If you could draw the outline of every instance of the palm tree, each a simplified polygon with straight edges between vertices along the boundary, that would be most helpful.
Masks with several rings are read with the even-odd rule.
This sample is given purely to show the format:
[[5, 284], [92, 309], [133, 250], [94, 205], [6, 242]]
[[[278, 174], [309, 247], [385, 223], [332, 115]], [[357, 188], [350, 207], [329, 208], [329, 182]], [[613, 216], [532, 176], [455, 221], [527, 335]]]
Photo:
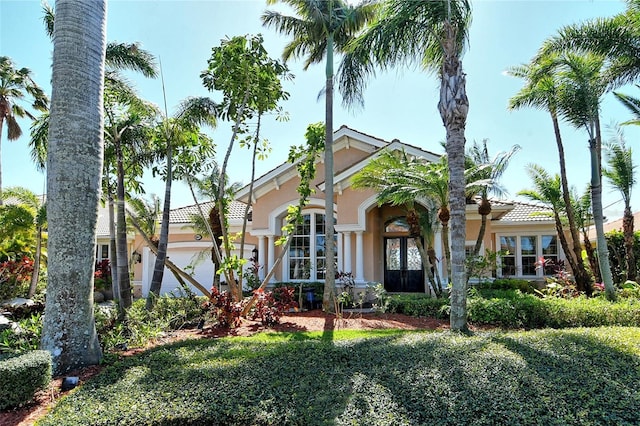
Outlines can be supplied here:
[[103, 115], [104, 53], [106, 45], [106, 1], [92, 1], [90, 7], [84, 0], [58, 0], [53, 57], [51, 118], [49, 131], [48, 174], [47, 180], [49, 236], [49, 269], [45, 311], [42, 334], [42, 347], [52, 354], [53, 371], [57, 374], [87, 365], [98, 364], [102, 355], [96, 332], [92, 298], [97, 214], [100, 188], [103, 147]]
[[[221, 217], [227, 217], [226, 211], [221, 215], [218, 209], [220, 205], [227, 209], [233, 196], [243, 185], [239, 182], [235, 182], [228, 184], [226, 190], [220, 191], [220, 168], [217, 162], [213, 162], [210, 172], [205, 176], [199, 179], [188, 176], [187, 183], [191, 190], [200, 213], [192, 217], [193, 228], [196, 232], [209, 234], [213, 245], [219, 246], [222, 236], [222, 227], [227, 225], [220, 222]], [[218, 258], [219, 251], [212, 246], [211, 251], [211, 260], [214, 265], [214, 271], [217, 271], [221, 264], [222, 260]], [[205, 213], [200, 202], [196, 199], [196, 192], [199, 197], [208, 199], [212, 204], [208, 213]], [[218, 287], [220, 275], [216, 272], [213, 277], [213, 286]], [[221, 192], [225, 196], [222, 202], [218, 198]]]
[[[125, 207], [126, 190], [125, 185], [125, 178], [130, 185], [136, 178], [142, 176], [143, 171], [142, 166], [146, 161], [139, 161], [148, 149], [148, 144], [152, 123], [158, 112], [154, 106], [141, 100], [130, 86], [122, 81], [119, 85], [116, 80], [106, 80], [104, 96], [105, 124], [105, 139], [107, 143], [105, 159], [105, 171], [115, 171], [116, 190], [115, 249], [116, 257], [112, 261], [112, 269], [116, 269], [114, 288], [118, 287], [114, 293], [118, 296], [120, 316], [124, 316], [125, 310], [132, 305], [132, 294], [130, 280]], [[111, 201], [114, 197], [107, 176], [107, 198]]]
[[635, 239], [634, 236], [634, 218], [631, 208], [631, 195], [632, 189], [637, 181], [635, 172], [636, 166], [633, 162], [632, 153], [632, 149], [626, 147], [624, 136], [621, 129], [618, 127], [617, 138], [611, 141], [606, 147], [606, 155], [608, 167], [602, 170], [603, 175], [609, 180], [610, 185], [620, 193], [624, 201], [623, 229], [625, 252], [625, 259], [627, 275], [627, 280], [635, 281], [637, 272], [634, 252], [633, 248]]
[[419, 1], [386, 0], [382, 4], [376, 20], [350, 47], [350, 51], [343, 61], [340, 84], [347, 102], [361, 101], [365, 78], [372, 75], [376, 65], [384, 69], [400, 64], [417, 63], [431, 70], [437, 70], [440, 78], [440, 96], [438, 107], [446, 132], [446, 146], [449, 170], [452, 243], [451, 264], [451, 308], [450, 323], [453, 330], [467, 331], [465, 252], [466, 228], [465, 211], [466, 207], [465, 186], [465, 129], [468, 110], [468, 101], [466, 93], [466, 80], [462, 67], [461, 57], [467, 40], [471, 14], [470, 2], [466, 0]]
[[484, 139], [481, 145], [474, 141], [467, 154], [473, 163], [473, 167], [469, 172], [469, 177], [466, 181], [472, 180], [467, 185], [471, 185], [472, 191], [480, 196], [480, 203], [478, 206], [478, 212], [481, 216], [481, 225], [473, 252], [473, 256], [478, 256], [485, 234], [487, 219], [492, 210], [491, 204], [489, 201], [489, 194], [492, 193], [499, 197], [506, 193], [499, 180], [506, 169], [512, 156], [522, 148], [518, 144], [514, 145], [509, 152], [500, 152], [494, 158], [490, 158], [487, 146], [487, 139]]
[[[410, 157], [404, 152], [391, 152], [385, 151], [378, 157], [373, 159], [359, 172], [352, 179], [352, 188], [371, 188], [378, 192], [377, 199], [379, 205], [387, 203], [404, 207], [410, 236], [414, 239], [420, 254], [424, 271], [437, 297], [442, 293], [441, 282], [439, 274], [435, 274], [435, 252], [432, 245], [434, 241], [433, 235], [434, 231], [433, 220], [437, 216], [430, 211], [438, 209], [439, 215], [442, 209], [435, 206], [440, 203], [434, 196], [431, 178], [433, 174], [433, 163], [426, 163]], [[420, 209], [416, 204], [418, 198], [427, 209]], [[423, 236], [427, 244], [427, 250], [422, 243]]]
[[574, 207], [576, 224], [582, 233], [583, 243], [591, 271], [595, 280], [602, 283], [602, 279], [596, 255], [592, 244], [589, 237], [589, 228], [593, 222], [593, 218], [591, 204], [591, 189], [589, 184], [581, 196], [574, 191], [571, 192], [571, 203]]
[[299, 16], [287, 16], [275, 11], [267, 10], [262, 17], [264, 26], [273, 27], [279, 32], [290, 36], [294, 39], [284, 48], [283, 59], [286, 60], [306, 55], [304, 67], [305, 71], [311, 64], [320, 63], [326, 56], [325, 111], [325, 156], [324, 160], [325, 174], [325, 247], [326, 263], [325, 284], [323, 296], [323, 310], [329, 311], [332, 306], [331, 302], [335, 289], [335, 265], [333, 171], [333, 109], [334, 49], [340, 52], [375, 14], [374, 4], [366, 2], [354, 7], [343, 0], [266, 0], [271, 5], [280, 2], [290, 5]]
[[565, 253], [569, 253], [569, 247], [566, 236], [563, 229], [563, 224], [566, 208], [562, 194], [561, 181], [561, 177], [557, 174], [551, 176], [543, 167], [530, 163], [527, 167], [527, 173], [532, 181], [533, 185], [533, 189], [519, 191], [518, 194], [531, 200], [540, 202], [551, 207], [553, 213], [557, 234], [562, 248]]
[[558, 152], [563, 200], [572, 241], [572, 251], [565, 251], [568, 262], [573, 272], [577, 287], [581, 291], [590, 294], [592, 282], [590, 276], [585, 267], [582, 255], [582, 248], [575, 214], [568, 182], [563, 142], [560, 130], [559, 121], [558, 98], [560, 89], [553, 73], [553, 66], [556, 59], [556, 55], [549, 55], [543, 58], [536, 59], [529, 64], [513, 67], [508, 70], [508, 74], [525, 80], [525, 86], [509, 100], [509, 109], [520, 109], [526, 107], [532, 107], [548, 111], [552, 122]]
[[[140, 43], [130, 43], [108, 42], [106, 48], [105, 53], [106, 79], [113, 78], [120, 80], [122, 78], [113, 72], [128, 70], [139, 73], [148, 78], [155, 78], [157, 75], [157, 66], [155, 56], [140, 47]], [[42, 5], [43, 17], [43, 22], [45, 26], [45, 30], [49, 38], [53, 39], [55, 13], [52, 7], [45, 0]]]
[[603, 227], [601, 163], [601, 135], [599, 114], [601, 97], [605, 93], [607, 81], [603, 79], [604, 58], [598, 55], [565, 53], [556, 60], [556, 75], [560, 82], [559, 104], [561, 115], [569, 122], [577, 128], [585, 129], [589, 137], [589, 147], [591, 163], [591, 190], [593, 217], [596, 229], [598, 260], [607, 298], [615, 300], [615, 289], [613, 285], [607, 245]]
[[[3, 127], [5, 120], [7, 125], [7, 136], [10, 141], [17, 140], [22, 134], [22, 130], [18, 123], [17, 118], [27, 117], [34, 120], [35, 116], [19, 104], [25, 100], [28, 95], [32, 100], [31, 108], [41, 111], [47, 111], [49, 100], [41, 88], [36, 84], [32, 78], [31, 71], [27, 68], [16, 69], [12, 60], [8, 57], [4, 56], [0, 56], [0, 148], [1, 146]], [[2, 190], [2, 184], [1, 161], [0, 164], [0, 194]], [[1, 196], [0, 198], [0, 206], [3, 202]]]
[[640, 40], [640, 0], [626, 0], [627, 9], [623, 12], [612, 17], [600, 18], [577, 24], [566, 26], [560, 29], [556, 35], [546, 40], [539, 52], [538, 58], [553, 53], [568, 51], [590, 52], [599, 55], [605, 56], [609, 65], [604, 75], [609, 87], [615, 87], [635, 81], [640, 75], [640, 57], [637, 50]]
[[214, 150], [213, 143], [210, 138], [200, 132], [200, 125], [206, 125], [215, 128], [217, 121], [216, 117], [218, 105], [207, 97], [187, 98], [179, 106], [174, 118], [164, 118], [157, 127], [155, 140], [158, 145], [159, 157], [164, 157], [165, 164], [160, 173], [164, 175], [165, 183], [165, 191], [157, 253], [148, 296], [146, 306], [148, 310], [152, 309], [160, 293], [166, 260], [169, 234], [169, 220], [172, 183], [174, 179], [182, 179], [200, 171], [202, 167], [206, 167], [207, 161], [213, 154]]

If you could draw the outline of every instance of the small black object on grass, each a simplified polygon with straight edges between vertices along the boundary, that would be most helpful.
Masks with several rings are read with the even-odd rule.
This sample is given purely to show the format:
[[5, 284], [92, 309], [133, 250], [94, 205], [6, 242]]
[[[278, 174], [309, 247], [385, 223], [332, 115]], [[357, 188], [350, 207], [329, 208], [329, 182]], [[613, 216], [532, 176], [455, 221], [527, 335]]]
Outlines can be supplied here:
[[61, 390], [64, 391], [68, 391], [75, 388], [78, 384], [79, 382], [79, 378], [74, 376], [69, 376], [71, 377], [65, 377], [62, 382], [61, 386]]

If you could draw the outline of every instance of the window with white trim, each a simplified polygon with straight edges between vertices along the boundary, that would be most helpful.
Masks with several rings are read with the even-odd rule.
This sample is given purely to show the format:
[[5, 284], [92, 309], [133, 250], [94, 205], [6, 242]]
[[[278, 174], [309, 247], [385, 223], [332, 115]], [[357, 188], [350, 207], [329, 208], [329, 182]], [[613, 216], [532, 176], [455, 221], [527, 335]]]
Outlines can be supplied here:
[[532, 276], [541, 277], [545, 275], [550, 275], [554, 273], [553, 265], [546, 266], [542, 269], [538, 267], [538, 260], [542, 258], [549, 260], [556, 264], [559, 259], [559, 253], [556, 235], [542, 234], [530, 235], [500, 235], [497, 242], [499, 251], [504, 251], [507, 253], [502, 255], [500, 261], [501, 266], [500, 268], [501, 276], [505, 277], [514, 276]]
[[[289, 262], [288, 274], [290, 280], [324, 280], [326, 272], [325, 233], [325, 215], [320, 213], [313, 212], [303, 215], [303, 222], [297, 226], [288, 252]], [[338, 245], [334, 244], [334, 254]]]

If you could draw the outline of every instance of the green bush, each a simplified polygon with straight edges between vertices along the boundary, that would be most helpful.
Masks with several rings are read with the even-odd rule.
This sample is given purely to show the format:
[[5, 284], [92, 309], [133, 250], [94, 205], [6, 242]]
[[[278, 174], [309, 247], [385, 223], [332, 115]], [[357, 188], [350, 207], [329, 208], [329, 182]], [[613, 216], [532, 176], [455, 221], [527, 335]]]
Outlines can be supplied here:
[[[543, 299], [531, 294], [525, 294], [517, 290], [483, 290], [471, 289], [468, 299], [468, 319], [471, 324], [481, 324], [509, 328], [523, 328], [527, 329], [548, 328], [614, 326], [640, 326], [640, 300], [632, 298], [611, 302], [599, 297], [591, 298], [582, 297], [567, 299], [551, 297]], [[447, 318], [448, 314], [449, 299], [434, 299], [424, 295], [394, 295], [389, 298], [389, 311], [419, 317]]]
[[204, 316], [203, 304], [207, 298], [190, 295], [179, 297], [168, 295], [158, 297], [154, 309], [149, 312], [146, 308], [146, 299], [139, 299], [134, 302], [127, 312], [126, 320], [122, 322], [117, 320], [117, 314], [115, 307], [107, 308], [96, 306], [95, 310], [96, 322], [96, 327], [102, 347], [106, 351], [116, 348], [129, 347], [140, 347], [168, 331], [184, 328], [195, 327]]
[[15, 354], [20, 354], [38, 349], [42, 330], [42, 313], [34, 313], [27, 317], [19, 320], [17, 329], [10, 328], [0, 331], [0, 354], [4, 353]]
[[446, 318], [449, 314], [448, 310], [449, 302], [448, 298], [432, 298], [427, 295], [394, 295], [389, 297], [388, 304], [388, 312], [395, 313], [401, 313], [407, 315], [418, 317], [423, 317]]
[[4, 389], [0, 394], [0, 410], [18, 406], [31, 400], [37, 390], [42, 389], [48, 385], [51, 379], [51, 354], [47, 351], [37, 350], [20, 355], [0, 358], [0, 389]]
[[533, 293], [534, 291], [535, 285], [530, 282], [530, 281], [522, 279], [506, 278], [499, 278], [492, 281], [486, 281], [478, 284], [474, 287], [480, 290], [518, 290], [523, 293]]

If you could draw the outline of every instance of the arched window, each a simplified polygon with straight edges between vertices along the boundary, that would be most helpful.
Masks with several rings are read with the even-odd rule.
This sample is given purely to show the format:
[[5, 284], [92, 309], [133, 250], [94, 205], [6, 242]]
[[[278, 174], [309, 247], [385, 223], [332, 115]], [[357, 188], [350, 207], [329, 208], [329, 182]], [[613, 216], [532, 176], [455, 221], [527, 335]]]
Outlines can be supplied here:
[[[288, 275], [290, 280], [324, 280], [326, 268], [325, 263], [326, 256], [325, 251], [325, 215], [318, 212], [312, 212], [304, 215], [302, 224], [298, 225], [294, 234], [292, 240], [288, 253], [289, 261]], [[334, 243], [334, 254], [336, 245]]]

